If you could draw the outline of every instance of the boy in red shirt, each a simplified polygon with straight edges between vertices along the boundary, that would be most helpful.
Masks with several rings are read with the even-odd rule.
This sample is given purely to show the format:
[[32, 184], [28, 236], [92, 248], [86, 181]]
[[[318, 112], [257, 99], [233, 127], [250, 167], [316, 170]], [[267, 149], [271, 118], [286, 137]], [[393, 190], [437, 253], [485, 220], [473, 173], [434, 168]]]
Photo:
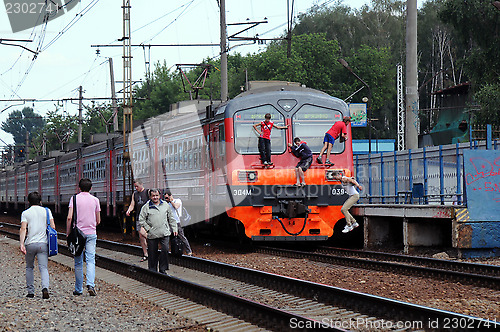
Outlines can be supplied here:
[[[271, 114], [266, 112], [265, 116], [265, 120], [260, 123], [253, 125], [254, 129], [259, 133], [259, 140], [258, 147], [259, 149], [261, 162], [265, 165], [272, 165], [271, 158], [271, 142], [270, 138], [271, 130], [274, 127], [278, 129], [287, 129], [288, 125], [284, 126], [279, 126], [274, 124], [271, 120]], [[257, 128], [259, 125], [261, 128], [259, 131]]]
[[316, 160], [318, 164], [322, 164], [322, 155], [325, 150], [327, 150], [327, 157], [325, 163], [327, 165], [335, 165], [329, 160], [330, 156], [331, 150], [336, 139], [340, 137], [340, 142], [347, 140], [347, 125], [351, 122], [351, 118], [349, 116], [345, 116], [342, 121], [337, 121], [325, 134], [324, 141], [324, 145], [321, 150]]

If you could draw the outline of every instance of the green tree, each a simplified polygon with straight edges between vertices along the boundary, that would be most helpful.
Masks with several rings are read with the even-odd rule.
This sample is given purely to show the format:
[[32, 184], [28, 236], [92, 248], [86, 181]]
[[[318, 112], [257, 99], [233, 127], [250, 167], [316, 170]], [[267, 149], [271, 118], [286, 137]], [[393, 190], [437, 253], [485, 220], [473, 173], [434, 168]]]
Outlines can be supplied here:
[[32, 108], [28, 107], [24, 107], [21, 111], [17, 110], [10, 113], [8, 118], [3, 122], [1, 127], [5, 132], [10, 133], [13, 137], [16, 146], [26, 145], [26, 134], [33, 135], [37, 133], [44, 126], [45, 122], [42, 116], [34, 112]]
[[459, 36], [463, 46], [467, 51], [467, 56], [463, 59], [464, 67], [471, 80], [475, 99], [480, 102], [481, 110], [476, 113], [475, 121], [479, 123], [498, 123], [500, 105], [500, 11], [484, 0], [470, 0], [466, 1], [454, 0], [446, 0], [438, 16], [446, 23], [450, 24]]
[[179, 96], [182, 90], [182, 85], [178, 77], [168, 69], [165, 62], [164, 64], [156, 63], [155, 69], [150, 78], [149, 78], [139, 87], [135, 89], [135, 96], [137, 100], [134, 105], [133, 113], [134, 115], [134, 119], [146, 119], [167, 112], [169, 109], [170, 104], [179, 101]]
[[46, 124], [42, 131], [33, 139], [33, 145], [40, 154], [44, 145], [47, 151], [64, 149], [64, 143], [72, 142], [76, 142], [77, 139], [76, 134], [78, 130], [78, 120], [76, 116], [72, 116], [62, 112], [56, 108], [56, 109], [47, 113], [46, 120]]
[[91, 106], [86, 106], [85, 109], [86, 110], [82, 128], [82, 140], [89, 143], [91, 134], [104, 133], [108, 133], [113, 131], [112, 127], [113, 125], [113, 111], [111, 105], [107, 104], [99, 105], [92, 104]]

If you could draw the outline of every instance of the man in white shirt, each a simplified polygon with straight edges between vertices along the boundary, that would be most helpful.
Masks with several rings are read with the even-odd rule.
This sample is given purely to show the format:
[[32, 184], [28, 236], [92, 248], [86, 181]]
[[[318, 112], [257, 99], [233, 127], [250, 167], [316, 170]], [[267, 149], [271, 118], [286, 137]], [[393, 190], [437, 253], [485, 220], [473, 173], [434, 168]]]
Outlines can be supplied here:
[[171, 205], [172, 211], [173, 216], [176, 220], [178, 228], [178, 235], [182, 241], [185, 249], [186, 249], [186, 255], [191, 256], [193, 255], [189, 242], [185, 236], [183, 229], [181, 226], [180, 219], [182, 215], [182, 203], [181, 199], [174, 199], [171, 192], [168, 188], [165, 192], [165, 200]]
[[26, 283], [28, 292], [27, 297], [34, 298], [34, 260], [36, 255], [38, 261], [38, 265], [41, 277], [42, 289], [42, 299], [49, 299], [49, 287], [48, 258], [48, 243], [46, 231], [47, 229], [47, 210], [50, 222], [50, 226], [55, 230], [55, 224], [50, 210], [40, 206], [41, 200], [41, 195], [37, 192], [33, 192], [28, 195], [28, 201], [31, 207], [21, 213], [20, 248], [21, 252], [25, 254], [26, 264]]

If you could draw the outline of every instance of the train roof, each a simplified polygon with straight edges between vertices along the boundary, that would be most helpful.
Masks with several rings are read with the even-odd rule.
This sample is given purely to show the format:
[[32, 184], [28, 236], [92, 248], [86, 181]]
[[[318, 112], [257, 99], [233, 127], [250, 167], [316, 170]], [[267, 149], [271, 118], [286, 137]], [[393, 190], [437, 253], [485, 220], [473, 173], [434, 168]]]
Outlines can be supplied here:
[[275, 81], [249, 81], [249, 90], [244, 92], [240, 94], [233, 99], [255, 94], [260, 94], [268, 92], [286, 91], [301, 92], [306, 92], [322, 94], [328, 96], [329, 95], [319, 90], [314, 89], [306, 87], [297, 82]]
[[[272, 104], [275, 108], [284, 112], [288, 118], [305, 104], [315, 105], [321, 107], [340, 110], [345, 115], [349, 115], [348, 105], [343, 100], [329, 95], [319, 90], [305, 87], [297, 83], [285, 82], [271, 82], [268, 84], [258, 84], [257, 87], [242, 93], [233, 99], [222, 105], [217, 112], [217, 116], [224, 112], [225, 117], [232, 117], [234, 113], [240, 110], [266, 104]], [[288, 100], [296, 100], [293, 107], [284, 108], [282, 102]], [[291, 103], [285, 103], [287, 107]]]

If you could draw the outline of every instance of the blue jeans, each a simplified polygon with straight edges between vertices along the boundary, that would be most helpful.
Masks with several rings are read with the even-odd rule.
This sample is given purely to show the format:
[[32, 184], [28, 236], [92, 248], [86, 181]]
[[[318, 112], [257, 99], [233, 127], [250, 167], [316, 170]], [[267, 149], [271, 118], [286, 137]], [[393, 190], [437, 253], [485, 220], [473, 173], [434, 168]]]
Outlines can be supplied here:
[[83, 256], [85, 253], [86, 269], [86, 285], [89, 286], [95, 287], [95, 259], [96, 245], [97, 235], [95, 234], [85, 235], [86, 239], [85, 250], [81, 255], [74, 258], [75, 262], [75, 291], [79, 293], [83, 293]]
[[48, 264], [48, 249], [47, 242], [40, 243], [33, 243], [26, 245], [26, 280], [27, 290], [29, 294], [34, 294], [34, 260], [36, 255], [38, 261], [38, 265], [41, 277], [42, 289], [45, 288], [49, 289], [49, 275], [47, 266]]

